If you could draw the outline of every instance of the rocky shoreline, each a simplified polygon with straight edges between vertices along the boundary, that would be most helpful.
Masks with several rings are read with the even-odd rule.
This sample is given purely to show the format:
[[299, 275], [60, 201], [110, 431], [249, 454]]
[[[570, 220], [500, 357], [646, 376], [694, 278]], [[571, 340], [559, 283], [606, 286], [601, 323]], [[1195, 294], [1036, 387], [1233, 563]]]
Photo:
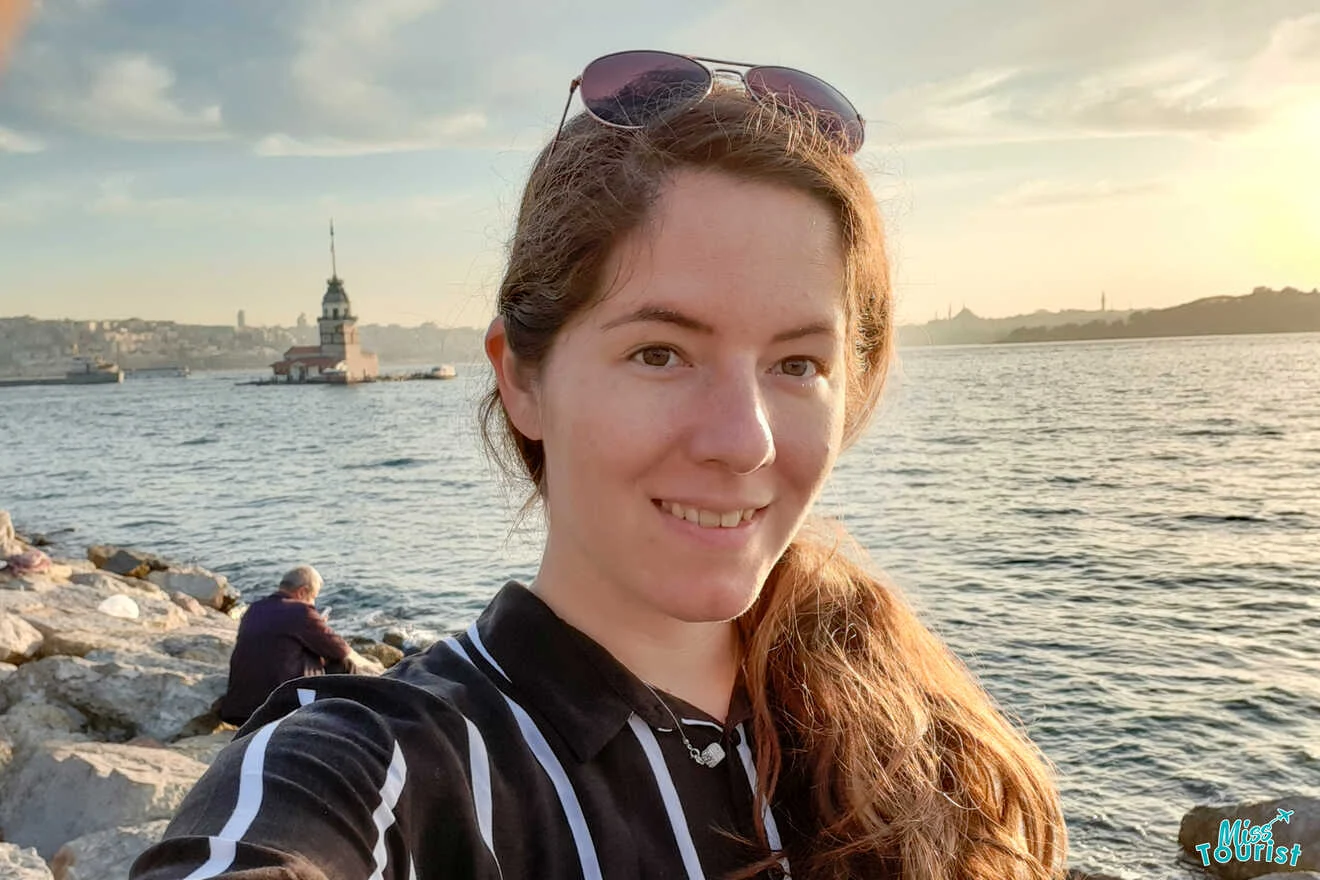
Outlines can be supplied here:
[[[8, 880], [84, 880], [125, 877], [134, 857], [158, 839], [183, 797], [233, 735], [234, 727], [221, 723], [213, 709], [227, 687], [228, 664], [243, 606], [239, 594], [220, 576], [195, 566], [179, 566], [152, 555], [113, 547], [91, 546], [86, 559], [52, 559], [14, 531], [7, 512], [0, 515], [0, 616], [0, 876]], [[359, 637], [348, 640], [367, 659], [365, 671], [378, 673], [404, 656], [401, 648]]]
[[[10, 880], [85, 880], [126, 877], [134, 857], [159, 839], [179, 803], [233, 734], [233, 727], [220, 722], [213, 709], [227, 686], [228, 663], [244, 604], [225, 578], [196, 566], [180, 566], [150, 554], [98, 544], [88, 548], [86, 559], [53, 559], [14, 531], [7, 512], [0, 513], [0, 661], [0, 878]], [[1196, 807], [1186, 815], [1169, 855], [1199, 867], [1220, 880], [1320, 880], [1320, 798], [1287, 797], [1260, 803]], [[1256, 844], [1255, 860], [1213, 858], [1222, 820], [1247, 819], [1255, 828], [1269, 823], [1279, 810], [1290, 814], [1286, 826], [1275, 825], [1277, 851], [1287, 853], [1286, 864], [1264, 859], [1263, 844]], [[403, 657], [401, 634], [385, 633], [383, 642], [361, 636], [348, 639], [377, 674]], [[1073, 869], [1069, 880], [1121, 880], [1118, 876]]]

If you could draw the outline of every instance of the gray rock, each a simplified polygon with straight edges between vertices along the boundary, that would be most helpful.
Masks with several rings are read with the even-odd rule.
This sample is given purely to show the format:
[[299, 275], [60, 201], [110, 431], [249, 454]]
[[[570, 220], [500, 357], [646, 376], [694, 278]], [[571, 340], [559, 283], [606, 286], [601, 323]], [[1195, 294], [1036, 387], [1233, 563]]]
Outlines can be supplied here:
[[30, 699], [12, 707], [0, 717], [0, 737], [11, 744], [14, 755], [20, 759], [24, 755], [51, 741], [79, 741], [87, 739], [83, 733], [86, 723], [86, 718], [74, 710], [38, 699]]
[[382, 637], [382, 643], [403, 650], [408, 642], [407, 634], [403, 630], [396, 628], [390, 628], [385, 631]]
[[139, 594], [160, 597], [166, 595], [159, 587], [149, 581], [136, 578], [116, 575], [103, 571], [94, 570], [90, 572], [74, 572], [69, 579], [74, 583], [90, 587], [106, 596], [118, 593], [125, 593], [135, 597]]
[[98, 562], [96, 557], [92, 557], [92, 561], [97, 563], [98, 567], [119, 575], [125, 575], [145, 579], [150, 572], [165, 569], [169, 564], [159, 558], [152, 555], [130, 550], [116, 548], [114, 553], [102, 562]]
[[23, 552], [27, 547], [17, 536], [14, 530], [9, 512], [0, 509], [0, 558]]
[[54, 880], [101, 880], [105, 878], [125, 878], [138, 855], [161, 839], [169, 821], [163, 818], [146, 823], [104, 830], [82, 836], [63, 845], [50, 861]]
[[355, 648], [359, 653], [380, 663], [383, 669], [388, 669], [402, 660], [404, 656], [402, 649], [386, 644], [373, 642], [364, 646]]
[[208, 734], [182, 738], [168, 745], [171, 750], [187, 756], [208, 765], [212, 763], [218, 754], [233, 741], [235, 730], [231, 724], [227, 729]]
[[[1264, 801], [1223, 806], [1196, 806], [1182, 818], [1178, 838], [1179, 844], [1196, 865], [1202, 865], [1202, 858], [1195, 848], [1199, 844], [1210, 844], [1212, 852], [1217, 843], [1221, 820], [1249, 819], [1252, 825], [1263, 825], [1276, 817], [1280, 809], [1293, 812], [1289, 823], [1278, 821], [1271, 827], [1276, 851], [1300, 844], [1301, 850], [1298, 862], [1287, 875], [1290, 880], [1300, 875], [1296, 872], [1320, 869], [1320, 797], [1292, 796]], [[1262, 862], [1240, 862], [1235, 859], [1221, 865], [1212, 858], [1204, 870], [1221, 880], [1250, 880], [1278, 872], [1279, 865]]]
[[96, 567], [91, 561], [84, 559], [77, 559], [58, 557], [52, 560], [57, 564], [68, 568], [71, 574], [89, 574], [97, 571]]
[[86, 717], [88, 729], [113, 740], [144, 736], [165, 742], [182, 735], [192, 722], [210, 715], [213, 706], [227, 688], [227, 674], [212, 665], [150, 653], [107, 652], [97, 651], [84, 658], [58, 656], [27, 663], [0, 684], [0, 712], [32, 698], [76, 710]]
[[202, 603], [218, 610], [225, 610], [238, 601], [239, 595], [223, 575], [218, 575], [200, 567], [191, 566], [151, 572], [146, 578], [168, 593], [180, 592], [193, 597]]
[[18, 665], [6, 662], [0, 662], [0, 683], [11, 674], [16, 671]]
[[8, 880], [52, 880], [52, 874], [46, 863], [35, 849], [20, 847], [11, 843], [0, 842], [0, 876]]
[[155, 650], [171, 657], [214, 665], [227, 671], [230, 656], [237, 638], [237, 630], [198, 626], [176, 631], [167, 636], [158, 639], [152, 644]]
[[15, 664], [21, 664], [35, 657], [41, 649], [43, 641], [42, 633], [20, 616], [5, 612], [0, 612], [0, 661]]
[[196, 598], [180, 591], [175, 591], [170, 594], [171, 601], [188, 613], [195, 616], [203, 616], [205, 613], [205, 608], [200, 604]]
[[6, 778], [6, 797], [0, 805], [0, 825], [11, 842], [35, 848], [43, 857], [50, 858], [64, 844], [96, 831], [138, 825], [153, 819], [169, 819], [205, 769], [204, 764], [166, 749], [106, 743], [53, 743], [43, 747]]

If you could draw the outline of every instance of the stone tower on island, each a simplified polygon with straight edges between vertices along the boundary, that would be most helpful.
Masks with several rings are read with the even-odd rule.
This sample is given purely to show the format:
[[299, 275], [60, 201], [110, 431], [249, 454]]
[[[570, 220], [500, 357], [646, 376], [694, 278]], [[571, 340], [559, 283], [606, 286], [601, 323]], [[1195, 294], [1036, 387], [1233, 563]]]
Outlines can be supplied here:
[[333, 221], [330, 227], [330, 246], [332, 262], [332, 275], [327, 284], [318, 321], [320, 346], [296, 346], [287, 350], [282, 361], [272, 365], [276, 378], [291, 382], [316, 382], [349, 383], [372, 380], [378, 375], [378, 361], [375, 354], [362, 351], [358, 335], [357, 320], [343, 282], [337, 274]]

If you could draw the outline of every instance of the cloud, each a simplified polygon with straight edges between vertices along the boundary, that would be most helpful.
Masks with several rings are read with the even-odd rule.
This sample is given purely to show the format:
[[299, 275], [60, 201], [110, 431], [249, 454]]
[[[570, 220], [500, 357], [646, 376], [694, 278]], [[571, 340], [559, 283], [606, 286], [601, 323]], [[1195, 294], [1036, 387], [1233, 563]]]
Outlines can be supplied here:
[[113, 132], [128, 139], [181, 140], [211, 139], [222, 135], [220, 106], [215, 104], [189, 111], [179, 105], [170, 94], [176, 78], [169, 68], [147, 56], [133, 54], [111, 58], [97, 71], [87, 98], [81, 105], [84, 120], [104, 132]]
[[136, 141], [191, 141], [220, 139], [226, 136], [219, 104], [209, 103], [193, 108], [184, 107], [174, 95], [176, 78], [171, 68], [145, 53], [128, 53], [82, 61], [84, 69], [72, 75], [66, 69], [63, 87], [49, 87], [38, 100], [45, 116], [59, 123], [101, 136]]
[[1190, 48], [1156, 51], [1085, 68], [1058, 58], [1029, 60], [1012, 67], [984, 66], [953, 76], [908, 86], [888, 95], [879, 118], [911, 147], [936, 147], [1122, 137], [1177, 136], [1216, 138], [1243, 134], [1267, 126], [1299, 101], [1309, 101], [1320, 92], [1320, 14], [1281, 19], [1245, 50]]
[[470, 142], [470, 137], [486, 130], [487, 120], [484, 114], [477, 112], [466, 112], [419, 122], [410, 134], [394, 139], [386, 139], [317, 137], [301, 138], [282, 133], [277, 133], [261, 137], [253, 147], [257, 155], [276, 157], [340, 157], [417, 151]]
[[45, 147], [44, 141], [37, 136], [20, 132], [0, 126], [0, 152], [19, 153], [34, 153], [43, 151]]
[[1035, 180], [1023, 184], [995, 198], [995, 205], [1007, 208], [1031, 208], [1068, 207], [1157, 194], [1167, 190], [1166, 185], [1152, 181], [1117, 184], [1107, 181], [1083, 182]]

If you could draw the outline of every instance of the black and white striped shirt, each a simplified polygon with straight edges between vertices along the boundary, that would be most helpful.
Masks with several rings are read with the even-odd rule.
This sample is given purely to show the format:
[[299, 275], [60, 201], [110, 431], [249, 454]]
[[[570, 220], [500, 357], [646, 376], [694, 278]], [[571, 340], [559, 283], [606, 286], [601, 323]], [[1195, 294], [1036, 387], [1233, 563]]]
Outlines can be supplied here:
[[[728, 830], [754, 841], [753, 802], [756, 775], [748, 700], [740, 687], [724, 724], [675, 696], [663, 695], [664, 703], [600, 645], [558, 618], [542, 600], [519, 583], [509, 582], [468, 630], [402, 662], [383, 677], [333, 676], [297, 680], [280, 688], [240, 731], [186, 798], [161, 841], [134, 864], [133, 880], [202, 880], [216, 877], [261, 880], [448, 880], [717, 878], [764, 855], [720, 832]], [[771, 847], [786, 844], [791, 858], [804, 814], [778, 799], [764, 817]], [[711, 768], [691, 760], [666, 705], [698, 751], [719, 742], [727, 757]]]

